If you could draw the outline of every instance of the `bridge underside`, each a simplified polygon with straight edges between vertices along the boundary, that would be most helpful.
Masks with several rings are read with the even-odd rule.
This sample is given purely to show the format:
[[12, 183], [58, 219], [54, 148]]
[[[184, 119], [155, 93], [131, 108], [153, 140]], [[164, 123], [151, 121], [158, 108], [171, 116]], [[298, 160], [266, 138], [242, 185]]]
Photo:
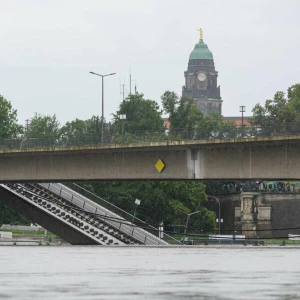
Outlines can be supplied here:
[[2, 202], [12, 209], [20, 213], [26, 217], [33, 222], [38, 224], [50, 231], [69, 243], [73, 245], [99, 245], [95, 241], [79, 233], [78, 231], [64, 223], [52, 217], [48, 214], [42, 210], [34, 206], [15, 195], [10, 193], [6, 190], [0, 187], [0, 198]]

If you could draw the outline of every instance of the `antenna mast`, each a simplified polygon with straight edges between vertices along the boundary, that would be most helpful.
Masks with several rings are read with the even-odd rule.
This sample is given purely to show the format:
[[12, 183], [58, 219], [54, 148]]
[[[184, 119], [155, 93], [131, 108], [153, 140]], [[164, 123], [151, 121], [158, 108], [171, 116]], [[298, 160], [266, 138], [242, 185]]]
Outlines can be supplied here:
[[131, 95], [131, 69], [130, 71], [130, 79], [129, 77], [130, 85], [130, 91], [129, 95]]
[[125, 84], [123, 83], [122, 87], [123, 101], [124, 103], [125, 97], [124, 99], [124, 94]]
[[137, 88], [136, 79], [135, 82], [135, 96], [137, 93]]

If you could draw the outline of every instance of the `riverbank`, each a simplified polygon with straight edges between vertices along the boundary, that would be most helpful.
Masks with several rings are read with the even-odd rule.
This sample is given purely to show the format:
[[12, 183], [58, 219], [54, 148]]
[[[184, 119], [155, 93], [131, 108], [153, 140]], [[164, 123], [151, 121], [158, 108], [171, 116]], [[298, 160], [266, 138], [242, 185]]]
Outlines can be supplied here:
[[[54, 234], [46, 230], [41, 227], [27, 226], [16, 226], [4, 225], [0, 228], [0, 232], [12, 232], [12, 238], [10, 242], [9, 240], [9, 245], [31, 245], [29, 246], [38, 245], [48, 246], [51, 245], [58, 246], [64, 244], [68, 244], [60, 238]], [[187, 239], [185, 245], [189, 245], [193, 246], [202, 245], [206, 246], [211, 245], [218, 245], [223, 246], [227, 245], [260, 246], [270, 246], [272, 245], [285, 246], [289, 245], [294, 246], [300, 246], [300, 240], [293, 240], [288, 238], [280, 238], [276, 239], [272, 238], [268, 239], [264, 238], [260, 239], [258, 238], [254, 238], [242, 240], [211, 240], [206, 236], [202, 236], [204, 237], [193, 239]], [[185, 238], [185, 236], [176, 234], [175, 238], [180, 241], [180, 240]], [[179, 244], [174, 244], [174, 240], [170, 239], [164, 239], [171, 245], [177, 245]], [[0, 246], [5, 245], [3, 241], [2, 242], [0, 238]]]

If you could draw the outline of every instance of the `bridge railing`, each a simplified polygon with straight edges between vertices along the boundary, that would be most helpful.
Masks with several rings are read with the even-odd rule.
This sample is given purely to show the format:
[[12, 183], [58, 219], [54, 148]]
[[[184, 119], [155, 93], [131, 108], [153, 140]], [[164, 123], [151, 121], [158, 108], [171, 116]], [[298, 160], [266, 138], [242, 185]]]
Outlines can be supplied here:
[[[156, 236], [158, 236], [159, 230], [159, 229], [149, 224], [133, 215], [117, 206], [104, 199], [103, 198], [98, 196], [79, 185], [75, 183], [72, 183], [71, 188], [75, 191], [87, 197], [93, 201], [101, 205], [101, 206], [131, 222], [137, 226], [151, 233]], [[172, 236], [167, 234], [168, 233], [164, 233], [164, 234], [168, 239], [173, 240], [174, 243], [180, 243], [180, 241], [176, 239]]]
[[0, 139], [0, 150], [17, 149], [44, 148], [76, 147], [83, 146], [99, 145], [130, 144], [147, 142], [176, 141], [201, 140], [218, 139], [241, 138], [266, 137], [273, 136], [296, 135], [300, 134], [300, 123], [287, 123], [283, 125], [271, 123], [260, 126], [255, 125], [249, 126], [235, 126], [229, 123], [222, 126], [212, 126], [209, 128], [197, 128], [171, 129], [164, 128], [158, 131], [128, 131], [123, 135], [116, 131], [105, 131], [102, 141], [100, 133], [92, 133], [81, 135], [62, 135], [43, 137], [26, 136], [12, 139]]

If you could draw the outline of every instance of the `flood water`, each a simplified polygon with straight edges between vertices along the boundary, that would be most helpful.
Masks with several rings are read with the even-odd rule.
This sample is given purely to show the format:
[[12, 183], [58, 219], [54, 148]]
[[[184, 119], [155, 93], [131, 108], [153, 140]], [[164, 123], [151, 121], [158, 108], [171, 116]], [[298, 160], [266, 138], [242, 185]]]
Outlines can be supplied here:
[[85, 247], [69, 246], [1, 246], [0, 251], [0, 299], [161, 299], [300, 299], [300, 247], [273, 247], [235, 246], [215, 247], [205, 246], [183, 247], [112, 247], [90, 246]]

